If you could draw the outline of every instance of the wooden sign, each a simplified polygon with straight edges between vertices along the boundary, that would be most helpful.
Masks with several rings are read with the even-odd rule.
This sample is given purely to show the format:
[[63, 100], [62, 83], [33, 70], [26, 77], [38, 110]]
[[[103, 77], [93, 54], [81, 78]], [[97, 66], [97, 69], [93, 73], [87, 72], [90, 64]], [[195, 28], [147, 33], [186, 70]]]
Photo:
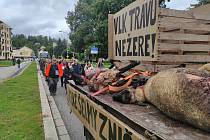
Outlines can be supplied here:
[[154, 61], [156, 58], [156, 51], [157, 33], [156, 35], [157, 27], [159, 3], [158, 0], [137, 0], [126, 7], [120, 11], [113, 15], [109, 15], [109, 58], [111, 58], [115, 60], [128, 60], [149, 61]]
[[68, 103], [70, 107], [70, 108], [73, 112], [79, 119], [82, 123], [88, 130], [96, 140], [141, 140], [146, 139], [141, 135], [139, 134], [135, 131], [108, 112], [100, 106], [81, 93], [73, 87], [71, 85], [67, 85], [68, 93]]

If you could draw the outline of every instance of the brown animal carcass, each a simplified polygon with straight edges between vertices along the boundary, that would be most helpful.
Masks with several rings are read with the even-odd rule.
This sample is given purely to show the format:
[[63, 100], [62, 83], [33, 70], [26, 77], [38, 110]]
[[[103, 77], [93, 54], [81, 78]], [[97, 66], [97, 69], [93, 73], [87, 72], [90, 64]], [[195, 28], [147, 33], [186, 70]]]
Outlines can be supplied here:
[[164, 113], [170, 117], [180, 121], [186, 122], [196, 127], [206, 131], [210, 132], [210, 74], [206, 73], [205, 71], [189, 69], [173, 69], [165, 71], [159, 73], [148, 81], [144, 88], [144, 96], [145, 100], [151, 103]]

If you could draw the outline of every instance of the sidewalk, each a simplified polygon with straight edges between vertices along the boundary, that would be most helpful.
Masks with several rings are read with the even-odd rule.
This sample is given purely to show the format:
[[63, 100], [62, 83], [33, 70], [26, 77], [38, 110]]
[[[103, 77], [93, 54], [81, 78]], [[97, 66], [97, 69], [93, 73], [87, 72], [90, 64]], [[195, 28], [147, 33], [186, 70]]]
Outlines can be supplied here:
[[39, 86], [40, 92], [41, 104], [42, 108], [43, 122], [44, 126], [45, 140], [70, 140], [70, 137], [67, 130], [66, 131], [66, 127], [64, 124], [63, 119], [62, 119], [59, 111], [53, 97], [51, 96], [50, 95], [47, 84], [46, 83], [41, 71], [39, 69], [38, 71]]
[[28, 61], [21, 63], [20, 68], [20, 70], [17, 65], [8, 67], [0, 67], [0, 81], [2, 81], [6, 79], [10, 78], [14, 76], [23, 69], [29, 64], [31, 63], [31, 61]]

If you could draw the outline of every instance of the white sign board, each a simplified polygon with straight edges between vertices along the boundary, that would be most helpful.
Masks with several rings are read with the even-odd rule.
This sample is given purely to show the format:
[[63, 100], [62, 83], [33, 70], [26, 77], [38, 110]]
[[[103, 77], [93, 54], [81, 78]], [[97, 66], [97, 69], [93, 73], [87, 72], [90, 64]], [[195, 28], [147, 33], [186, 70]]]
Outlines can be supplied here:
[[137, 0], [126, 7], [117, 13], [113, 15], [113, 17], [108, 19], [112, 19], [109, 24], [109, 28], [112, 28], [112, 33], [110, 38], [109, 36], [109, 42], [111, 38], [111, 44], [109, 43], [109, 50], [111, 54], [112, 52], [112, 58], [115, 60], [129, 60], [148, 61], [152, 61], [156, 59], [156, 43], [157, 41], [156, 36], [158, 16], [158, 10], [159, 4], [158, 0]]

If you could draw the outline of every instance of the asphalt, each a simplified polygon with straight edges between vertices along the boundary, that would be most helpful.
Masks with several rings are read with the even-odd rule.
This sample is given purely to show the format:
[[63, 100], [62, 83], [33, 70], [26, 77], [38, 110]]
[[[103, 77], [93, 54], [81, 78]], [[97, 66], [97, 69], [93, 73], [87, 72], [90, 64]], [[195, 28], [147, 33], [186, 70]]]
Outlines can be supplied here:
[[71, 140], [85, 140], [84, 133], [83, 125], [82, 124], [76, 116], [72, 113], [70, 113], [70, 110], [68, 105], [67, 104], [67, 97], [66, 92], [64, 87], [61, 87], [60, 80], [58, 83], [58, 87], [56, 96], [54, 96], [54, 99], [59, 111], [65, 125], [68, 132], [70, 136]]
[[32, 61], [29, 61], [21, 63], [20, 67], [19, 69], [17, 65], [8, 67], [0, 67], [0, 81], [3, 81], [9, 78], [13, 78], [22, 72], [31, 62]]

